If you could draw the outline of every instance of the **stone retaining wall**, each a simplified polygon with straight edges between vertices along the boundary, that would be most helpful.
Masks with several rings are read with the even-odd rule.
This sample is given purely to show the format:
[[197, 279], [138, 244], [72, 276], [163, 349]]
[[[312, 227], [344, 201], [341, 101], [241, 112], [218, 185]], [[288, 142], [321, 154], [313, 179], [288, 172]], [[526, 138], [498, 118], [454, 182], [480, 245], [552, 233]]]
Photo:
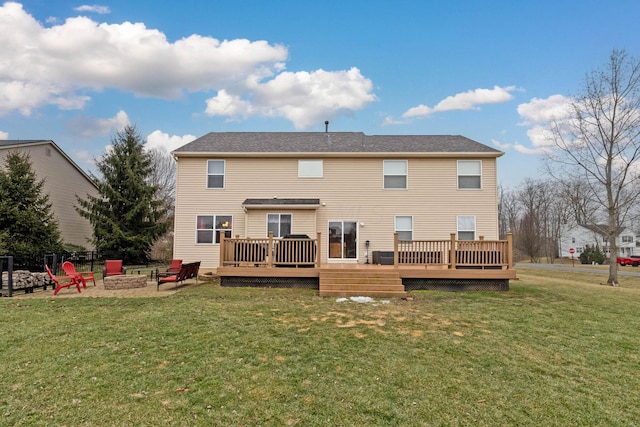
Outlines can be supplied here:
[[147, 275], [118, 275], [116, 276], [111, 276], [104, 278], [104, 288], [108, 290], [127, 289], [139, 288], [147, 286]]

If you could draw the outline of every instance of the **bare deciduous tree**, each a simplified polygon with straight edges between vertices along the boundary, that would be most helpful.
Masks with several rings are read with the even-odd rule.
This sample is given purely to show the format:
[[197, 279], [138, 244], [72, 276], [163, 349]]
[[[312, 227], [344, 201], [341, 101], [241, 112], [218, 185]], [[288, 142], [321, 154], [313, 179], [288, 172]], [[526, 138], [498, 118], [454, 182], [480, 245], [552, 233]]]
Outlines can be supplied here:
[[163, 149], [155, 148], [148, 152], [153, 164], [153, 171], [149, 179], [150, 183], [158, 188], [157, 196], [166, 210], [166, 215], [162, 220], [168, 223], [168, 231], [157, 239], [152, 248], [152, 256], [154, 259], [166, 261], [172, 258], [173, 252], [173, 237], [175, 205], [176, 169], [176, 162], [170, 153]]
[[[640, 196], [639, 188], [640, 132], [640, 62], [627, 56], [624, 51], [613, 50], [605, 67], [587, 74], [581, 95], [573, 97], [569, 117], [555, 120], [550, 124], [550, 139], [553, 143], [553, 152], [549, 157], [549, 169], [553, 176], [583, 183], [588, 189], [587, 195], [591, 202], [601, 206], [607, 218], [607, 230], [611, 259], [617, 255], [616, 235]], [[617, 265], [614, 258], [610, 263], [608, 284], [616, 286], [618, 282]]]

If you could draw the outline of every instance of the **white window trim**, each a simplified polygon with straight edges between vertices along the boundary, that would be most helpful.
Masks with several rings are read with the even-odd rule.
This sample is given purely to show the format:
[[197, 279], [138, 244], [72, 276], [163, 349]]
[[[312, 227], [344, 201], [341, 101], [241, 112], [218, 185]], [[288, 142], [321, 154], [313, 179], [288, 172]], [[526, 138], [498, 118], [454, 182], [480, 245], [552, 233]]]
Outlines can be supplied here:
[[[383, 181], [382, 186], [383, 190], [408, 190], [409, 184], [409, 180], [408, 176], [409, 172], [408, 167], [408, 160], [389, 159], [387, 160], [383, 160]], [[392, 174], [387, 175], [385, 172], [385, 166], [386, 162], [404, 162], [406, 166], [405, 168], [406, 172], [404, 175], [390, 175]], [[391, 177], [396, 176], [405, 176], [405, 188], [387, 188], [385, 185], [385, 177], [389, 176]]]
[[[277, 213], [277, 212], [266, 213], [266, 235], [268, 238], [269, 232], [269, 215], [278, 215], [279, 219], [278, 226], [279, 230], [281, 227], [281, 216], [284, 215], [289, 215], [291, 218], [291, 233], [293, 233], [293, 214], [288, 212]], [[277, 238], [282, 236], [273, 236]]]
[[[457, 167], [456, 184], [458, 190], [468, 190], [475, 191], [483, 189], [483, 176], [482, 172], [483, 168], [483, 164], [482, 160], [457, 160]], [[480, 165], [480, 171], [479, 175], [477, 174], [460, 174], [460, 162], [478, 162]], [[480, 180], [480, 184], [478, 188], [460, 188], [459, 179], [462, 176], [479, 176]]]
[[[215, 228], [217, 220], [216, 220], [218, 216], [227, 216], [231, 218], [232, 228], [228, 229], [233, 237], [233, 215], [229, 214], [197, 214], [195, 218], [196, 223], [194, 240], [196, 245], [205, 245], [203, 246], [220, 245], [216, 242], [217, 236], [222, 229], [218, 230]], [[198, 217], [203, 217], [205, 216], [213, 217], [213, 229], [202, 229], [197, 228], [198, 221]], [[210, 230], [213, 232], [213, 236], [212, 243], [202, 243], [198, 242], [198, 231], [208, 231]], [[225, 228], [224, 231], [227, 231]]]
[[[473, 232], [474, 236], [473, 240], [477, 240], [477, 219], [475, 215], [458, 215], [456, 218], [456, 226], [457, 232], [456, 234], [457, 240], [460, 240], [459, 237], [460, 232]], [[473, 226], [474, 226], [473, 230], [469, 229], [461, 230], [459, 227], [459, 219], [462, 218], [473, 218]]]
[[[323, 178], [324, 171], [324, 167], [323, 160], [321, 159], [299, 159], [298, 162], [298, 178], [306, 179]], [[319, 161], [320, 170], [320, 174], [318, 175], [306, 175], [300, 173], [304, 169], [301, 167], [303, 163], [318, 163]]]
[[[226, 160], [220, 159], [208, 159], [207, 161], [206, 174], [206, 179], [205, 186], [206, 184], [206, 189], [211, 190], [220, 190], [225, 188], [226, 184]], [[209, 174], [209, 162], [213, 162], [211, 161], [222, 162], [223, 164], [223, 173], [222, 175], [223, 179], [223, 183], [222, 187], [209, 187], [209, 176], [220, 176], [217, 174]]]
[[[394, 231], [398, 233], [401, 232], [411, 231], [411, 239], [409, 240], [414, 240], [414, 219], [412, 215], [395, 215], [394, 218]], [[402, 230], [397, 228], [398, 226], [397, 222], [398, 218], [410, 218], [411, 220], [411, 228], [409, 229], [404, 229]]]

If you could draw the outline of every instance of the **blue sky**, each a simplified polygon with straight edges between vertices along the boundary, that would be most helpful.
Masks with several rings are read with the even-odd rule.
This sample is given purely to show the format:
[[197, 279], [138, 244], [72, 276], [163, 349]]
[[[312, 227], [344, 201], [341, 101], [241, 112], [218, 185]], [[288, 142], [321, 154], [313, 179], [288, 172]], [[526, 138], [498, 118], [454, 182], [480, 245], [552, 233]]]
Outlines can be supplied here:
[[527, 177], [542, 178], [539, 167], [545, 140], [541, 137], [545, 121], [560, 114], [571, 96], [579, 91], [586, 73], [605, 64], [613, 48], [624, 49], [632, 56], [640, 57], [640, 3], [636, 0], [444, 1], [333, 1], [188, 0], [173, 2], [116, 0], [91, 3], [62, 0], [27, 0], [0, 4], [0, 139], [52, 139], [82, 167], [93, 172], [92, 159], [101, 156], [116, 131], [128, 123], [135, 124], [150, 146], [171, 150], [211, 131], [324, 131], [324, 120], [330, 120], [331, 131], [361, 131], [367, 134], [460, 134], [506, 152], [498, 163], [500, 183], [510, 188]]

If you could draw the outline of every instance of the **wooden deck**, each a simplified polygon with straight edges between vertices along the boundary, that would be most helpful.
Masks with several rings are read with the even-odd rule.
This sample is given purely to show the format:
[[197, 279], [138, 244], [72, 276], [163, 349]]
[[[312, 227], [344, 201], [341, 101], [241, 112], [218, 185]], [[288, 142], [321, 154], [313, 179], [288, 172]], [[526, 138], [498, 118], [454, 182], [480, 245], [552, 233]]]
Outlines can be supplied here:
[[385, 265], [348, 262], [336, 262], [320, 263], [318, 255], [320, 251], [319, 238], [302, 241], [284, 242], [284, 249], [295, 248], [294, 252], [303, 254], [298, 257], [288, 252], [284, 257], [281, 239], [222, 239], [221, 260], [217, 273], [223, 286], [305, 287], [319, 290], [320, 296], [343, 296], [404, 297], [408, 290], [426, 289], [463, 290], [508, 290], [508, 281], [516, 278], [516, 272], [513, 267], [511, 253], [511, 236], [505, 241], [455, 241], [453, 234], [450, 240], [438, 241], [398, 241], [396, 236], [393, 254], [393, 265]]

